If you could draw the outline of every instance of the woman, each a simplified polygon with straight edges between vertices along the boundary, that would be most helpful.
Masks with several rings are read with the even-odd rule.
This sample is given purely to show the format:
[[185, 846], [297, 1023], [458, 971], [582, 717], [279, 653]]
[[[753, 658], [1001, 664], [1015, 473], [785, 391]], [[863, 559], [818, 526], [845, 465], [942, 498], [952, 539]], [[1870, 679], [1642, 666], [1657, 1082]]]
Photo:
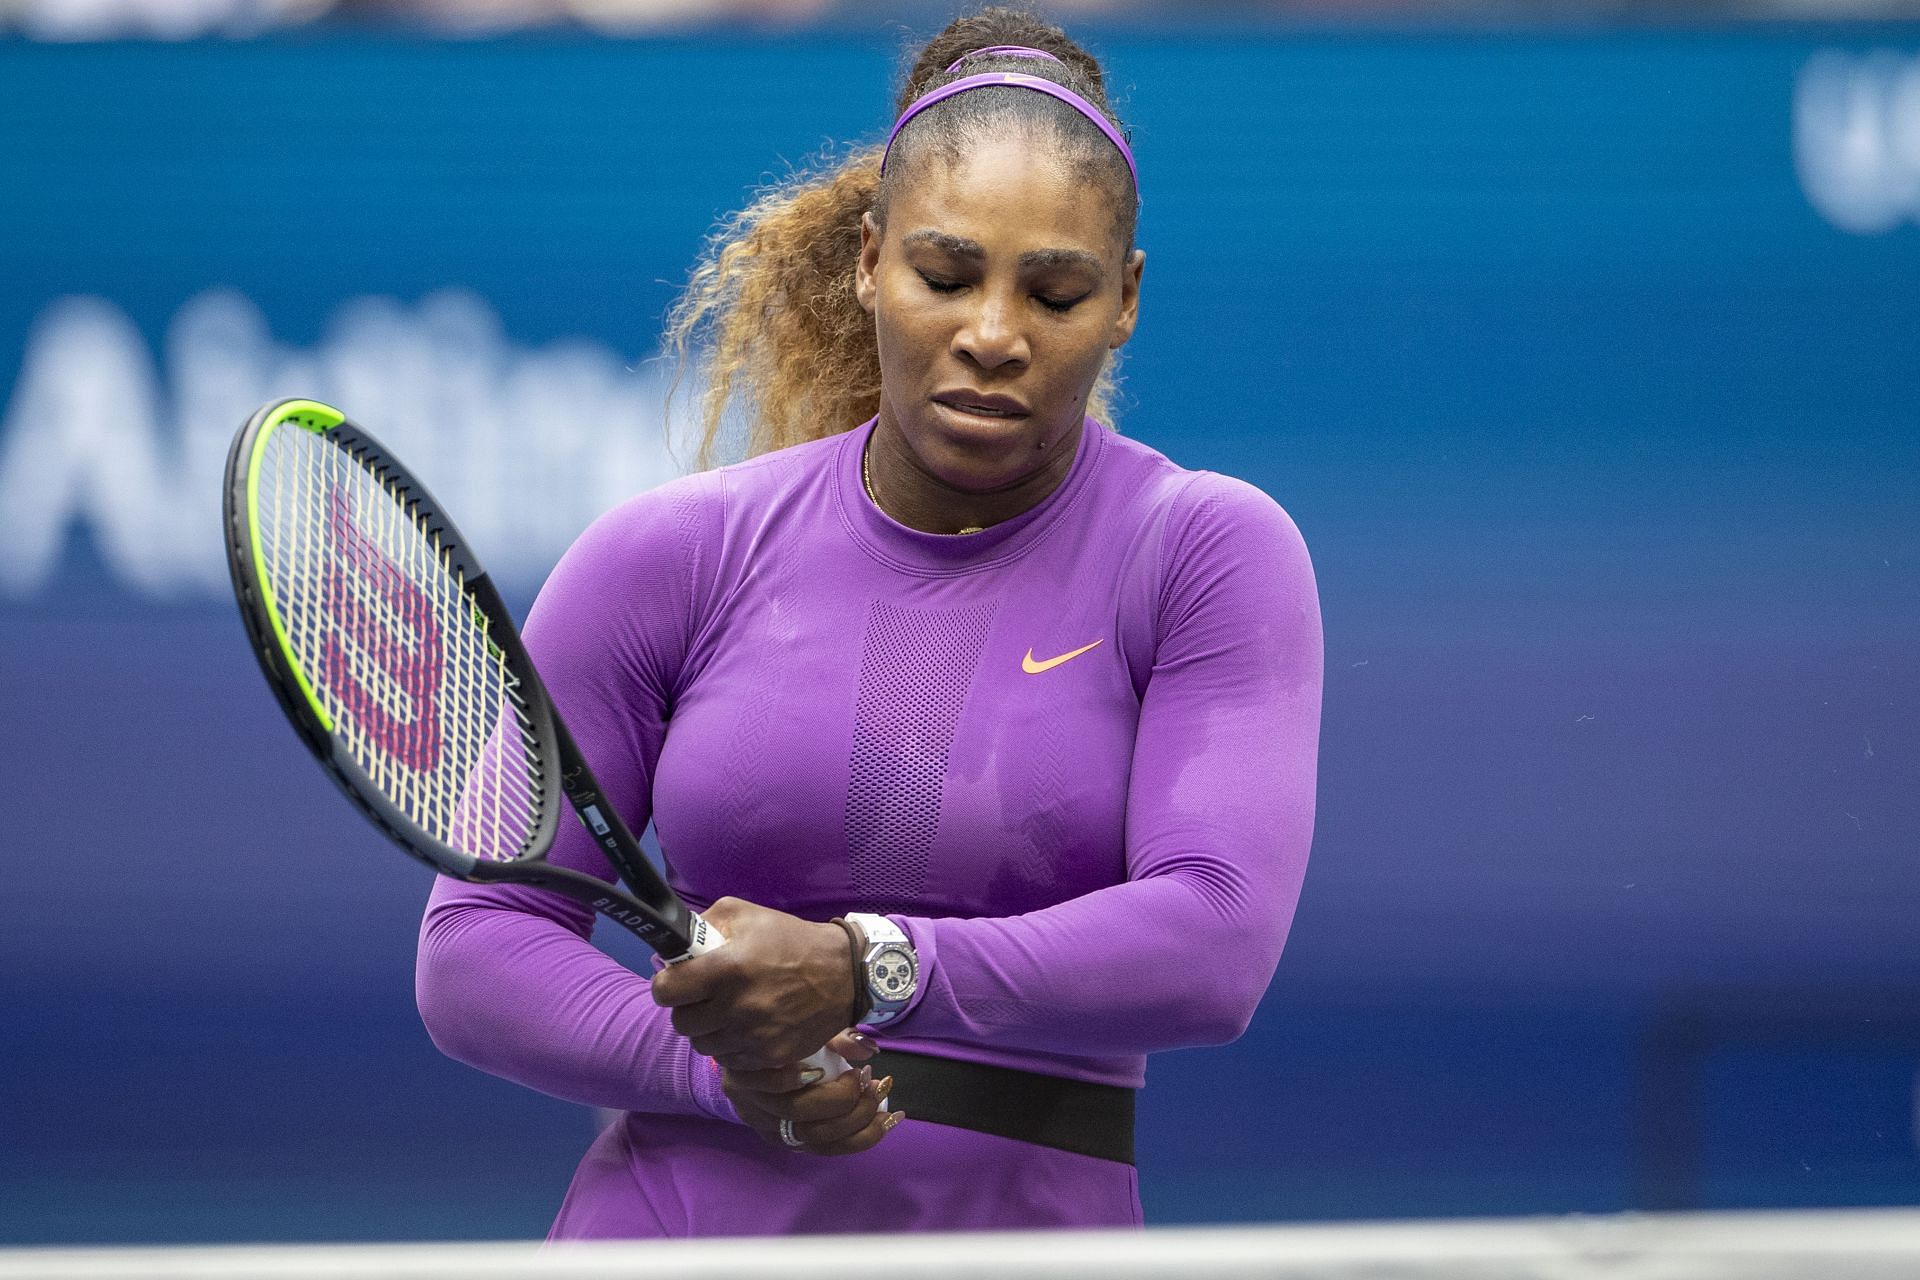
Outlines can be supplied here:
[[[525, 637], [569, 725], [633, 827], [654, 821], [676, 885], [730, 940], [720, 951], [642, 979], [589, 946], [590, 914], [537, 889], [438, 883], [422, 929], [418, 998], [434, 1040], [452, 1056], [548, 1093], [625, 1112], [589, 1150], [552, 1230], [560, 1238], [1138, 1224], [1131, 1111], [1148, 1051], [1229, 1041], [1243, 1030], [1274, 971], [1300, 887], [1311, 832], [1321, 680], [1320, 618], [1307, 552], [1285, 512], [1249, 485], [1176, 465], [1100, 425], [1111, 357], [1136, 327], [1144, 256], [1131, 242], [1138, 197], [1132, 154], [1105, 105], [1100, 67], [1053, 26], [996, 8], [952, 24], [917, 57], [889, 143], [761, 200], [723, 236], [675, 315], [674, 339], [713, 328], [708, 448], [729, 403], [753, 422], [752, 459], [645, 493], [595, 523], [557, 568], [530, 617]], [[606, 878], [611, 872], [583, 832], [568, 832], [553, 858]], [[797, 1064], [829, 1042], [860, 1067], [830, 1080]]]

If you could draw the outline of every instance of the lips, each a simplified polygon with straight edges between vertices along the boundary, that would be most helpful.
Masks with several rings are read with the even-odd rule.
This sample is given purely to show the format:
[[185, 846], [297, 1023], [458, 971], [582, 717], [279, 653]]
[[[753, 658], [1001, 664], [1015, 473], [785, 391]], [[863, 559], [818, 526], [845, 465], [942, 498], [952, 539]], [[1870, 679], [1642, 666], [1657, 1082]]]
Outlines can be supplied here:
[[934, 401], [956, 411], [983, 418], [1010, 419], [1028, 416], [1031, 412], [1024, 404], [1010, 397], [963, 389], [937, 393], [932, 397]]

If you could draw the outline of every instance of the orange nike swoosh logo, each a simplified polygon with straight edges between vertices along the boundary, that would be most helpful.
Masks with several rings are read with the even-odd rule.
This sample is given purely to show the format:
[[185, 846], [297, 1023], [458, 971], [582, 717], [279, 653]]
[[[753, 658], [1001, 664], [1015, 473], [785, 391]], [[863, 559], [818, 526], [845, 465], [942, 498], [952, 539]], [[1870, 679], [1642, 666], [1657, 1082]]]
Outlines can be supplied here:
[[1031, 647], [1022, 660], [1022, 670], [1029, 674], [1041, 674], [1089, 651], [1103, 642], [1100, 638], [1095, 641], [1066, 653], [1043, 661], [1035, 661]]

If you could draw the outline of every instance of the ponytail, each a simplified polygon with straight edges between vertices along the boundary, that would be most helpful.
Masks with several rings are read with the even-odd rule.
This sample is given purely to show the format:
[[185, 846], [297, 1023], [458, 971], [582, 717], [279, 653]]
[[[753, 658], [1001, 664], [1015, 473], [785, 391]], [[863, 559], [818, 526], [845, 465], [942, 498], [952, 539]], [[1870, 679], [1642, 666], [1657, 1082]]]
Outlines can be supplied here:
[[674, 387], [696, 363], [705, 386], [699, 397], [698, 466], [714, 466], [732, 416], [745, 431], [743, 456], [753, 456], [847, 430], [872, 417], [878, 410], [880, 377], [873, 321], [854, 295], [862, 215], [874, 206], [882, 152], [870, 146], [850, 154], [830, 171], [800, 174], [761, 195], [716, 233], [667, 319], [663, 346], [675, 363]]

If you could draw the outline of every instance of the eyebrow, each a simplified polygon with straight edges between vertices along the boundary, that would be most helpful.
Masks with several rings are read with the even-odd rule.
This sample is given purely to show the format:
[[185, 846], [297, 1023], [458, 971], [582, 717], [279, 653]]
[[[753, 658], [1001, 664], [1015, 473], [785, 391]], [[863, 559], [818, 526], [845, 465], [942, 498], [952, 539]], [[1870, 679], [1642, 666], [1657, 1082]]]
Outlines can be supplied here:
[[[1079, 267], [1100, 274], [1103, 265], [1093, 253], [1077, 249], [1051, 248], [1026, 251], [1018, 257], [1018, 266], [1025, 268]], [[903, 239], [904, 244], [926, 243], [953, 256], [977, 261], [986, 259], [984, 246], [973, 240], [932, 229], [920, 229], [907, 234]]]

